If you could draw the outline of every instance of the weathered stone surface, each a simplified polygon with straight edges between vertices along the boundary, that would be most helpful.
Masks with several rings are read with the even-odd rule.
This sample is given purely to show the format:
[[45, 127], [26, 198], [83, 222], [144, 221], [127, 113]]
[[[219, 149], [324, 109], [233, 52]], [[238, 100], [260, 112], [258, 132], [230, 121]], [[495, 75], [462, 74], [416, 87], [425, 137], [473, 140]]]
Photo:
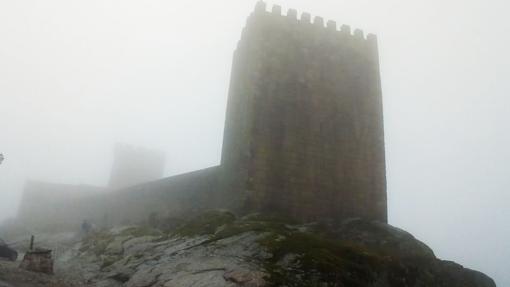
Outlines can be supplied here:
[[366, 221], [359, 219], [351, 219], [344, 222], [338, 226], [329, 228], [332, 234], [339, 239], [352, 241], [374, 248], [383, 249], [394, 254], [398, 254], [403, 257], [424, 257], [435, 258], [434, 252], [426, 245], [422, 242], [418, 240], [411, 234], [401, 229], [383, 223]]
[[144, 250], [145, 250], [151, 246], [152, 245], [147, 243], [149, 243], [158, 238], [159, 237], [153, 236], [145, 236], [141, 237], [135, 238], [125, 241], [123, 244], [123, 248], [125, 253], [128, 254], [139, 254], [144, 252]]
[[156, 273], [151, 269], [142, 269], [134, 274], [130, 280], [126, 282], [125, 286], [128, 287], [148, 287], [153, 285], [157, 282], [158, 278], [158, 276], [162, 274], [160, 273]]
[[382, 99], [376, 41], [363, 38], [359, 32], [354, 36], [328, 30], [318, 21], [319, 25], [308, 25], [301, 21], [269, 13], [254, 12], [249, 18], [234, 56], [227, 110], [221, 163], [224, 170], [225, 189], [231, 192], [231, 201], [242, 211], [278, 213], [304, 221], [313, 221], [319, 219], [332, 219], [339, 220], [354, 217], [387, 222], [384, 137], [383, 130]]
[[252, 287], [259, 287], [266, 286], [266, 283], [264, 279], [266, 275], [265, 273], [257, 271], [244, 270], [238, 269], [234, 269], [236, 270], [231, 270], [224, 273], [223, 276], [226, 281], [233, 282], [241, 286]]
[[235, 284], [227, 282], [221, 277], [224, 271], [220, 270], [211, 270], [198, 273], [194, 274], [190, 274], [186, 276], [178, 277], [167, 282], [162, 286], [167, 287], [194, 286], [201, 287], [233, 287], [240, 286]]
[[123, 284], [115, 280], [111, 279], [107, 279], [105, 280], [104, 280], [97, 282], [95, 286], [98, 287], [119, 287]]
[[[455, 263], [437, 259], [428, 247], [403, 230], [378, 222], [355, 219], [339, 223], [296, 225], [287, 223], [283, 220], [265, 218], [261, 216], [249, 216], [231, 221], [223, 225], [215, 223], [216, 229], [211, 231], [211, 222], [200, 216], [179, 229], [157, 240], [146, 241], [141, 235], [138, 240], [131, 240], [131, 249], [143, 244], [145, 253], [128, 254], [107, 268], [91, 267], [102, 264], [97, 259], [79, 254], [60, 264], [68, 274], [75, 274], [74, 270], [93, 272], [86, 281], [93, 285], [138, 287], [189, 286], [294, 286], [298, 287], [319, 286], [413, 287], [434, 286], [463, 287], [495, 287], [494, 282], [484, 274], [467, 269]], [[112, 239], [106, 234], [98, 235], [96, 244], [91, 244], [90, 239], [85, 245], [92, 249], [104, 240], [115, 241], [122, 233], [111, 233]], [[208, 213], [210, 218], [222, 218], [222, 211], [217, 214]], [[84, 255], [92, 250], [79, 248]], [[186, 235], [181, 235], [182, 230], [186, 230]], [[201, 231], [200, 222], [204, 225]]]
[[118, 237], [110, 243], [107, 246], [104, 253], [107, 255], [118, 255], [123, 254], [124, 250], [123, 243], [131, 238], [127, 236], [121, 236], [123, 237]]

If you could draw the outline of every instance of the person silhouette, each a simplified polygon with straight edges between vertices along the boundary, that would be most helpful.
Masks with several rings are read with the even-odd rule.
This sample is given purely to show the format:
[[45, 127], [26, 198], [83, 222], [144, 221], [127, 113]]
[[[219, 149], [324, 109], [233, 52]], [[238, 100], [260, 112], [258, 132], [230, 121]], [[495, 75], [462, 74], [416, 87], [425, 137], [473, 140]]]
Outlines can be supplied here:
[[92, 227], [90, 223], [86, 220], [84, 220], [81, 226], [81, 229], [84, 234], [88, 234], [91, 231]]

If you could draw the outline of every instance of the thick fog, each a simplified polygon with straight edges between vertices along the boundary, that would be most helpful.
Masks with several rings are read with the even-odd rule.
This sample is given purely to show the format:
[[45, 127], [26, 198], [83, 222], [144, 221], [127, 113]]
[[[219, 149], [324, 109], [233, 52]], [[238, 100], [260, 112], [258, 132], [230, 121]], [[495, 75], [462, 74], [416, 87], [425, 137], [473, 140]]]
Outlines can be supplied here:
[[[165, 151], [167, 156], [166, 176], [219, 164], [232, 53], [248, 15], [256, 1], [220, 0], [210, 1], [48, 0], [44, 1], [0, 0], [0, 152], [6, 156], [0, 168], [0, 219], [15, 216], [25, 180], [31, 179], [62, 183], [104, 185], [108, 182], [114, 144], [122, 142]], [[379, 38], [384, 102], [389, 206], [390, 223], [409, 231], [432, 247], [439, 257], [456, 261], [468, 267], [480, 270], [495, 278], [499, 286], [510, 286], [510, 276], [507, 271], [510, 254], [510, 193], [510, 153], [509, 114], [510, 76], [509, 3], [502, 0], [437, 0], [425, 1], [391, 0], [376, 1], [360, 0], [329, 0], [299, 1], [277, 1], [284, 9], [295, 8], [377, 34]]]

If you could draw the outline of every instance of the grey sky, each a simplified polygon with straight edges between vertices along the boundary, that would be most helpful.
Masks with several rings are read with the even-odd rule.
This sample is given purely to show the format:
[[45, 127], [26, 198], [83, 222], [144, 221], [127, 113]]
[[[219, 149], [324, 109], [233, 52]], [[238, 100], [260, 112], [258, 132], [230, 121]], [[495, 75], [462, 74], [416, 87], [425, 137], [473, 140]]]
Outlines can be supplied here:
[[[107, 183], [114, 142], [125, 142], [167, 151], [167, 175], [219, 164], [226, 101], [232, 53], [248, 14], [256, 1], [222, 0], [211, 1], [59, 0], [34, 1], [22, 0], [0, 0], [0, 151], [7, 157], [0, 168], [0, 219], [14, 215], [24, 182], [28, 178], [58, 182], [103, 185]], [[399, 0], [327, 0], [301, 1], [267, 1], [281, 4], [285, 10], [292, 7], [379, 35], [385, 116], [390, 223], [408, 230], [431, 246], [439, 256], [485, 272], [494, 277], [500, 286], [510, 285], [507, 265], [510, 254], [509, 163], [510, 159], [509, 110], [510, 20], [507, 16], [510, 4], [501, 0], [437, 0], [421, 1]]]

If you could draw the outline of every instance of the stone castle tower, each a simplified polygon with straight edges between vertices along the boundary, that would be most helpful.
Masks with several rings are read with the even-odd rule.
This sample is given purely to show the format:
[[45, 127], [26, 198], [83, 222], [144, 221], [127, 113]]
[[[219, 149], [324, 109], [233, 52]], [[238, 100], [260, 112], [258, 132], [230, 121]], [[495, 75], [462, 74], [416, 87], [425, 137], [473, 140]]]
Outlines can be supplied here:
[[304, 220], [312, 220], [324, 218], [337, 219], [356, 217], [387, 221], [385, 161], [382, 103], [377, 42], [375, 35], [364, 36], [362, 30], [355, 30], [353, 34], [348, 26], [343, 26], [338, 30], [335, 22], [316, 17], [312, 20], [310, 14], [304, 12], [299, 19], [296, 11], [291, 9], [284, 17], [279, 6], [274, 6], [271, 12], [266, 11], [266, 4], [260, 1], [249, 18], [234, 56], [225, 127], [222, 158], [226, 187], [238, 202], [243, 202], [242, 211], [274, 212]]

